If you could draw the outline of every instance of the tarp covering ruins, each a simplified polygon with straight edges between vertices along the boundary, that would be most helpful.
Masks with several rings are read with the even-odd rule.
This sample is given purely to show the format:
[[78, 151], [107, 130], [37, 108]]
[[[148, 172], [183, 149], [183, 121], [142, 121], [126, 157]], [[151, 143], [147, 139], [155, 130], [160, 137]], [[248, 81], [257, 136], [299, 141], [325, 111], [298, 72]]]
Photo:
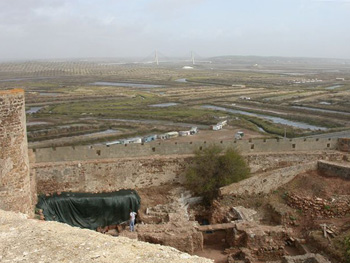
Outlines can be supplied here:
[[74, 193], [64, 192], [60, 195], [56, 194], [48, 197], [44, 196], [40, 196], [37, 206], [38, 209], [42, 209], [46, 221], [56, 221], [83, 228], [94, 229], [101, 227], [123, 223], [129, 219], [130, 210], [137, 211], [140, 206], [140, 198], [136, 191], [132, 190], [120, 190], [120, 191], [109, 193], [100, 193], [96, 194], [88, 193]]

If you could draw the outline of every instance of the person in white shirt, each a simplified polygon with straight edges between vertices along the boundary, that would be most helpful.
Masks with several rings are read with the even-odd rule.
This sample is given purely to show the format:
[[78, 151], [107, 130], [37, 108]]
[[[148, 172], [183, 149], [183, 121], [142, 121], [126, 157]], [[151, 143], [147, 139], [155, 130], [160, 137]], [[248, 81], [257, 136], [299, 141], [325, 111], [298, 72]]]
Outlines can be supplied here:
[[134, 213], [131, 209], [130, 216], [130, 231], [133, 232], [134, 230], [135, 221], [135, 217], [137, 214], [135, 211]]

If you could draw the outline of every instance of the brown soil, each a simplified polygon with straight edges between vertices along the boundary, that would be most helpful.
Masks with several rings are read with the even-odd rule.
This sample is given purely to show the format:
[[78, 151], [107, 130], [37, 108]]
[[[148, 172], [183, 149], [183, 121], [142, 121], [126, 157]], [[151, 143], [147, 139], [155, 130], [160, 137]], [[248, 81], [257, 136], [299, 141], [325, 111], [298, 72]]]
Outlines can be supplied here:
[[328, 199], [336, 195], [350, 195], [350, 181], [345, 180], [341, 178], [337, 178], [333, 177], [331, 178], [322, 176], [316, 171], [312, 171], [302, 174], [297, 177], [290, 183], [283, 187], [289, 191], [301, 196], [319, 197], [324, 199]]
[[140, 188], [136, 189], [136, 190], [140, 196], [142, 201], [141, 205], [141, 209], [153, 206], [160, 204], [165, 204], [169, 202], [170, 198], [170, 194], [169, 192], [177, 186], [168, 184], [166, 185], [158, 186], [154, 186], [147, 188]]
[[[339, 242], [343, 242], [343, 233], [350, 230], [350, 215], [340, 216], [323, 216], [321, 211], [315, 213], [319, 215], [313, 218], [310, 214], [316, 211], [302, 212], [294, 209], [293, 217], [297, 219], [290, 222], [290, 228], [292, 226], [295, 237], [304, 238], [308, 241], [306, 245], [310, 251], [319, 253], [322, 252], [331, 258], [332, 262], [344, 262], [344, 252], [342, 246], [339, 245]], [[329, 178], [322, 176], [316, 171], [312, 171], [301, 174], [288, 184], [283, 187], [279, 192], [274, 194], [275, 196], [284, 193], [292, 194], [300, 197], [309, 198], [309, 200], [315, 200], [320, 197], [323, 200], [336, 200], [340, 197], [348, 197], [350, 194], [350, 181], [340, 178]], [[336, 230], [336, 235], [327, 239], [323, 237], [323, 233], [321, 230], [320, 224], [325, 224]]]
[[227, 254], [225, 254], [223, 253], [223, 249], [221, 244], [217, 244], [219, 245], [205, 245], [203, 249], [203, 251], [198, 251], [193, 254], [201, 257], [208, 258], [214, 260], [215, 263], [226, 263], [227, 261]]
[[139, 215], [137, 216], [139, 220], [142, 220], [145, 214], [148, 207], [153, 207], [157, 205], [159, 205], [166, 204], [171, 202], [171, 195], [170, 191], [178, 186], [176, 185], [168, 184], [166, 185], [158, 186], [154, 186], [147, 188], [142, 188], [136, 189], [141, 199], [141, 206], [139, 210]]

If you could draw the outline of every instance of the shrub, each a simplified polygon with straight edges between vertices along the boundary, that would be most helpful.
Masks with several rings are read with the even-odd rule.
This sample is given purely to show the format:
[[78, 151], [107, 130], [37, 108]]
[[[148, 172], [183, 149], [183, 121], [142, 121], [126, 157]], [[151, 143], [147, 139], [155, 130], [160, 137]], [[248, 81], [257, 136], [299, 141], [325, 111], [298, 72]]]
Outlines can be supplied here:
[[186, 186], [196, 194], [202, 196], [206, 204], [208, 204], [217, 197], [219, 188], [239, 181], [248, 177], [250, 173], [250, 169], [241, 155], [234, 149], [230, 148], [225, 151], [220, 147], [213, 145], [201, 150], [195, 151], [195, 156], [193, 164], [186, 170]]

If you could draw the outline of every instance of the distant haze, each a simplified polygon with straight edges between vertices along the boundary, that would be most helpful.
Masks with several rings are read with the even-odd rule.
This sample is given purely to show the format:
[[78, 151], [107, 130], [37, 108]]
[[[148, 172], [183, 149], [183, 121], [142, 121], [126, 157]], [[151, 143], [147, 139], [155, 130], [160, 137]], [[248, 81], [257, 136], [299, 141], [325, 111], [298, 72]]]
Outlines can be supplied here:
[[0, 0], [0, 60], [27, 59], [114, 57], [147, 57], [156, 49], [168, 56], [189, 56], [191, 49], [203, 57], [223, 55], [239, 55], [315, 57], [350, 58], [350, 0], [147, 0]]

